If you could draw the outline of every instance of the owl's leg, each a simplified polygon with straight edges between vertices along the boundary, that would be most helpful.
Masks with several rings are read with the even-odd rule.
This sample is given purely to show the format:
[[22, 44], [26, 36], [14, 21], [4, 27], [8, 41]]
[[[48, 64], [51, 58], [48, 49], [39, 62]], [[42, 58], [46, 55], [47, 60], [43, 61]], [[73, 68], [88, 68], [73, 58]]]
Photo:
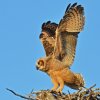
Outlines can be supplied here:
[[57, 81], [59, 82], [59, 87], [56, 92], [58, 92], [62, 93], [63, 87], [64, 89], [64, 82], [62, 78], [61, 77], [57, 77]]
[[51, 80], [54, 85], [54, 87], [50, 90], [55, 91], [56, 91], [56, 90], [58, 87], [59, 86], [57, 80], [55, 78], [51, 78]]

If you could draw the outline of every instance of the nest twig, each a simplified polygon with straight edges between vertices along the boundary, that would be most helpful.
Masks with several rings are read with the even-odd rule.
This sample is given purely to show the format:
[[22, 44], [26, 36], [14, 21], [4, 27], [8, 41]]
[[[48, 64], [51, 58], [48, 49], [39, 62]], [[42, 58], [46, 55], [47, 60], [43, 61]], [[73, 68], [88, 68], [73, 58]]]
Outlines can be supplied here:
[[22, 98], [29, 100], [100, 100], [100, 88], [93, 88], [97, 85], [94, 85], [89, 88], [85, 88], [81, 89], [76, 92], [75, 92], [71, 94], [68, 90], [68, 94], [62, 93], [62, 94], [50, 91], [51, 90], [42, 90], [37, 92], [33, 92], [33, 90], [30, 92], [32, 93], [30, 93], [26, 96], [25, 96], [18, 94], [12, 90], [7, 88], [7, 90], [14, 94], [15, 95]]

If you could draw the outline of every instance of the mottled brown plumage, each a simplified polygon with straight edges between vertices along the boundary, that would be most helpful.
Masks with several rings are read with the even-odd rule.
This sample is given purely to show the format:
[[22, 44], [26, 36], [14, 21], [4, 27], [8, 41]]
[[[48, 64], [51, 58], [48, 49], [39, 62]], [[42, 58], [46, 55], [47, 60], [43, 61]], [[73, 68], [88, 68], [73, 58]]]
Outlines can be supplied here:
[[78, 35], [83, 28], [84, 24], [84, 9], [81, 5], [77, 5], [77, 3], [72, 4], [74, 5], [69, 4], [62, 19], [60, 20], [59, 24], [51, 23], [49, 20], [47, 23], [43, 23], [42, 28], [42, 32], [40, 35], [40, 39], [44, 47], [46, 53], [46, 57], [42, 58], [39, 59], [36, 64], [38, 69], [45, 72], [50, 76], [52, 81], [54, 85], [55, 86], [51, 89], [54, 91], [61, 92], [64, 86], [64, 84], [74, 89], [79, 89], [79, 88], [84, 86], [84, 82], [83, 78], [80, 74], [76, 73], [73, 73], [69, 68], [73, 63], [75, 57], [75, 53], [77, 42]]
[[40, 39], [44, 47], [46, 54], [46, 56], [52, 55], [54, 51], [55, 41], [55, 35], [56, 37], [55, 33], [56, 29], [58, 25], [59, 24], [53, 23], [52, 24], [49, 20], [48, 22], [42, 24], [42, 32], [39, 37], [40, 37]]
[[62, 18], [61, 20], [56, 31], [56, 42], [54, 54], [55, 58], [60, 59], [61, 59], [62, 62], [68, 67], [70, 67], [72, 64], [74, 60], [76, 47], [77, 42], [77, 38], [79, 33], [83, 28], [84, 24], [84, 11], [82, 6], [81, 5], [77, 5], [77, 3], [74, 3], [71, 7], [70, 4], [65, 12], [65, 16], [64, 14], [63, 20]]

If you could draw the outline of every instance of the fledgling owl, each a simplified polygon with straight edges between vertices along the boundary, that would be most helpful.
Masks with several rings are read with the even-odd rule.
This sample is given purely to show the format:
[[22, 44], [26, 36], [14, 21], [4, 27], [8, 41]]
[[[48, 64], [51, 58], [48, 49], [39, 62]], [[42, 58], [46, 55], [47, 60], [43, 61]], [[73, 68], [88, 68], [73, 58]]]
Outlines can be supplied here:
[[52, 81], [54, 85], [55, 86], [51, 89], [54, 91], [58, 92], [62, 92], [62, 90], [65, 84], [71, 88], [75, 89], [79, 89], [80, 87], [84, 87], [84, 81], [82, 76], [78, 73], [74, 73], [70, 70], [70, 66], [71, 66], [73, 62], [75, 57], [75, 53], [77, 42], [78, 34], [82, 31], [84, 24], [85, 20], [84, 13], [84, 9], [81, 5], [77, 5], [77, 3], [72, 4], [74, 5], [69, 4], [62, 19], [60, 20], [59, 24], [53, 23], [52, 23], [49, 21], [45, 23], [42, 24], [42, 32], [39, 37], [44, 47], [46, 53], [46, 57], [42, 58], [39, 59], [36, 63], [37, 69], [38, 69], [46, 73], [50, 76]]

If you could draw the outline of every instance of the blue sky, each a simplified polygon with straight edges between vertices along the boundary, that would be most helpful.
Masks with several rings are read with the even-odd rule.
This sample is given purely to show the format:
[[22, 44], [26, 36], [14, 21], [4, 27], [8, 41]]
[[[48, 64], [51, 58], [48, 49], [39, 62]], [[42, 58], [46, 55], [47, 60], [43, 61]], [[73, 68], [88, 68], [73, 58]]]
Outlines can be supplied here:
[[[82, 4], [84, 6], [85, 10], [86, 21], [84, 29], [79, 35], [75, 61], [71, 68], [72, 71], [82, 73], [86, 82], [86, 87], [89, 87], [96, 83], [96, 87], [100, 87], [100, 19], [99, 21], [100, 15], [100, 1], [98, 0], [45, 0], [0, 0], [0, 99], [3, 100], [23, 100], [6, 91], [5, 88], [9, 88], [21, 94], [25, 95], [31, 91], [33, 88], [35, 92], [36, 91], [43, 89], [50, 89], [52, 86], [52, 84], [49, 77], [44, 73], [36, 70], [35, 65], [37, 59], [44, 56], [45, 54], [43, 47], [38, 37], [41, 32], [41, 24], [46, 21], [50, 20], [54, 22], [59, 23], [60, 19], [61, 19], [68, 4], [71, 3], [78, 2], [78, 4]], [[67, 93], [68, 90], [72, 92], [73, 92], [73, 90], [65, 86], [64, 90], [63, 91]]]

